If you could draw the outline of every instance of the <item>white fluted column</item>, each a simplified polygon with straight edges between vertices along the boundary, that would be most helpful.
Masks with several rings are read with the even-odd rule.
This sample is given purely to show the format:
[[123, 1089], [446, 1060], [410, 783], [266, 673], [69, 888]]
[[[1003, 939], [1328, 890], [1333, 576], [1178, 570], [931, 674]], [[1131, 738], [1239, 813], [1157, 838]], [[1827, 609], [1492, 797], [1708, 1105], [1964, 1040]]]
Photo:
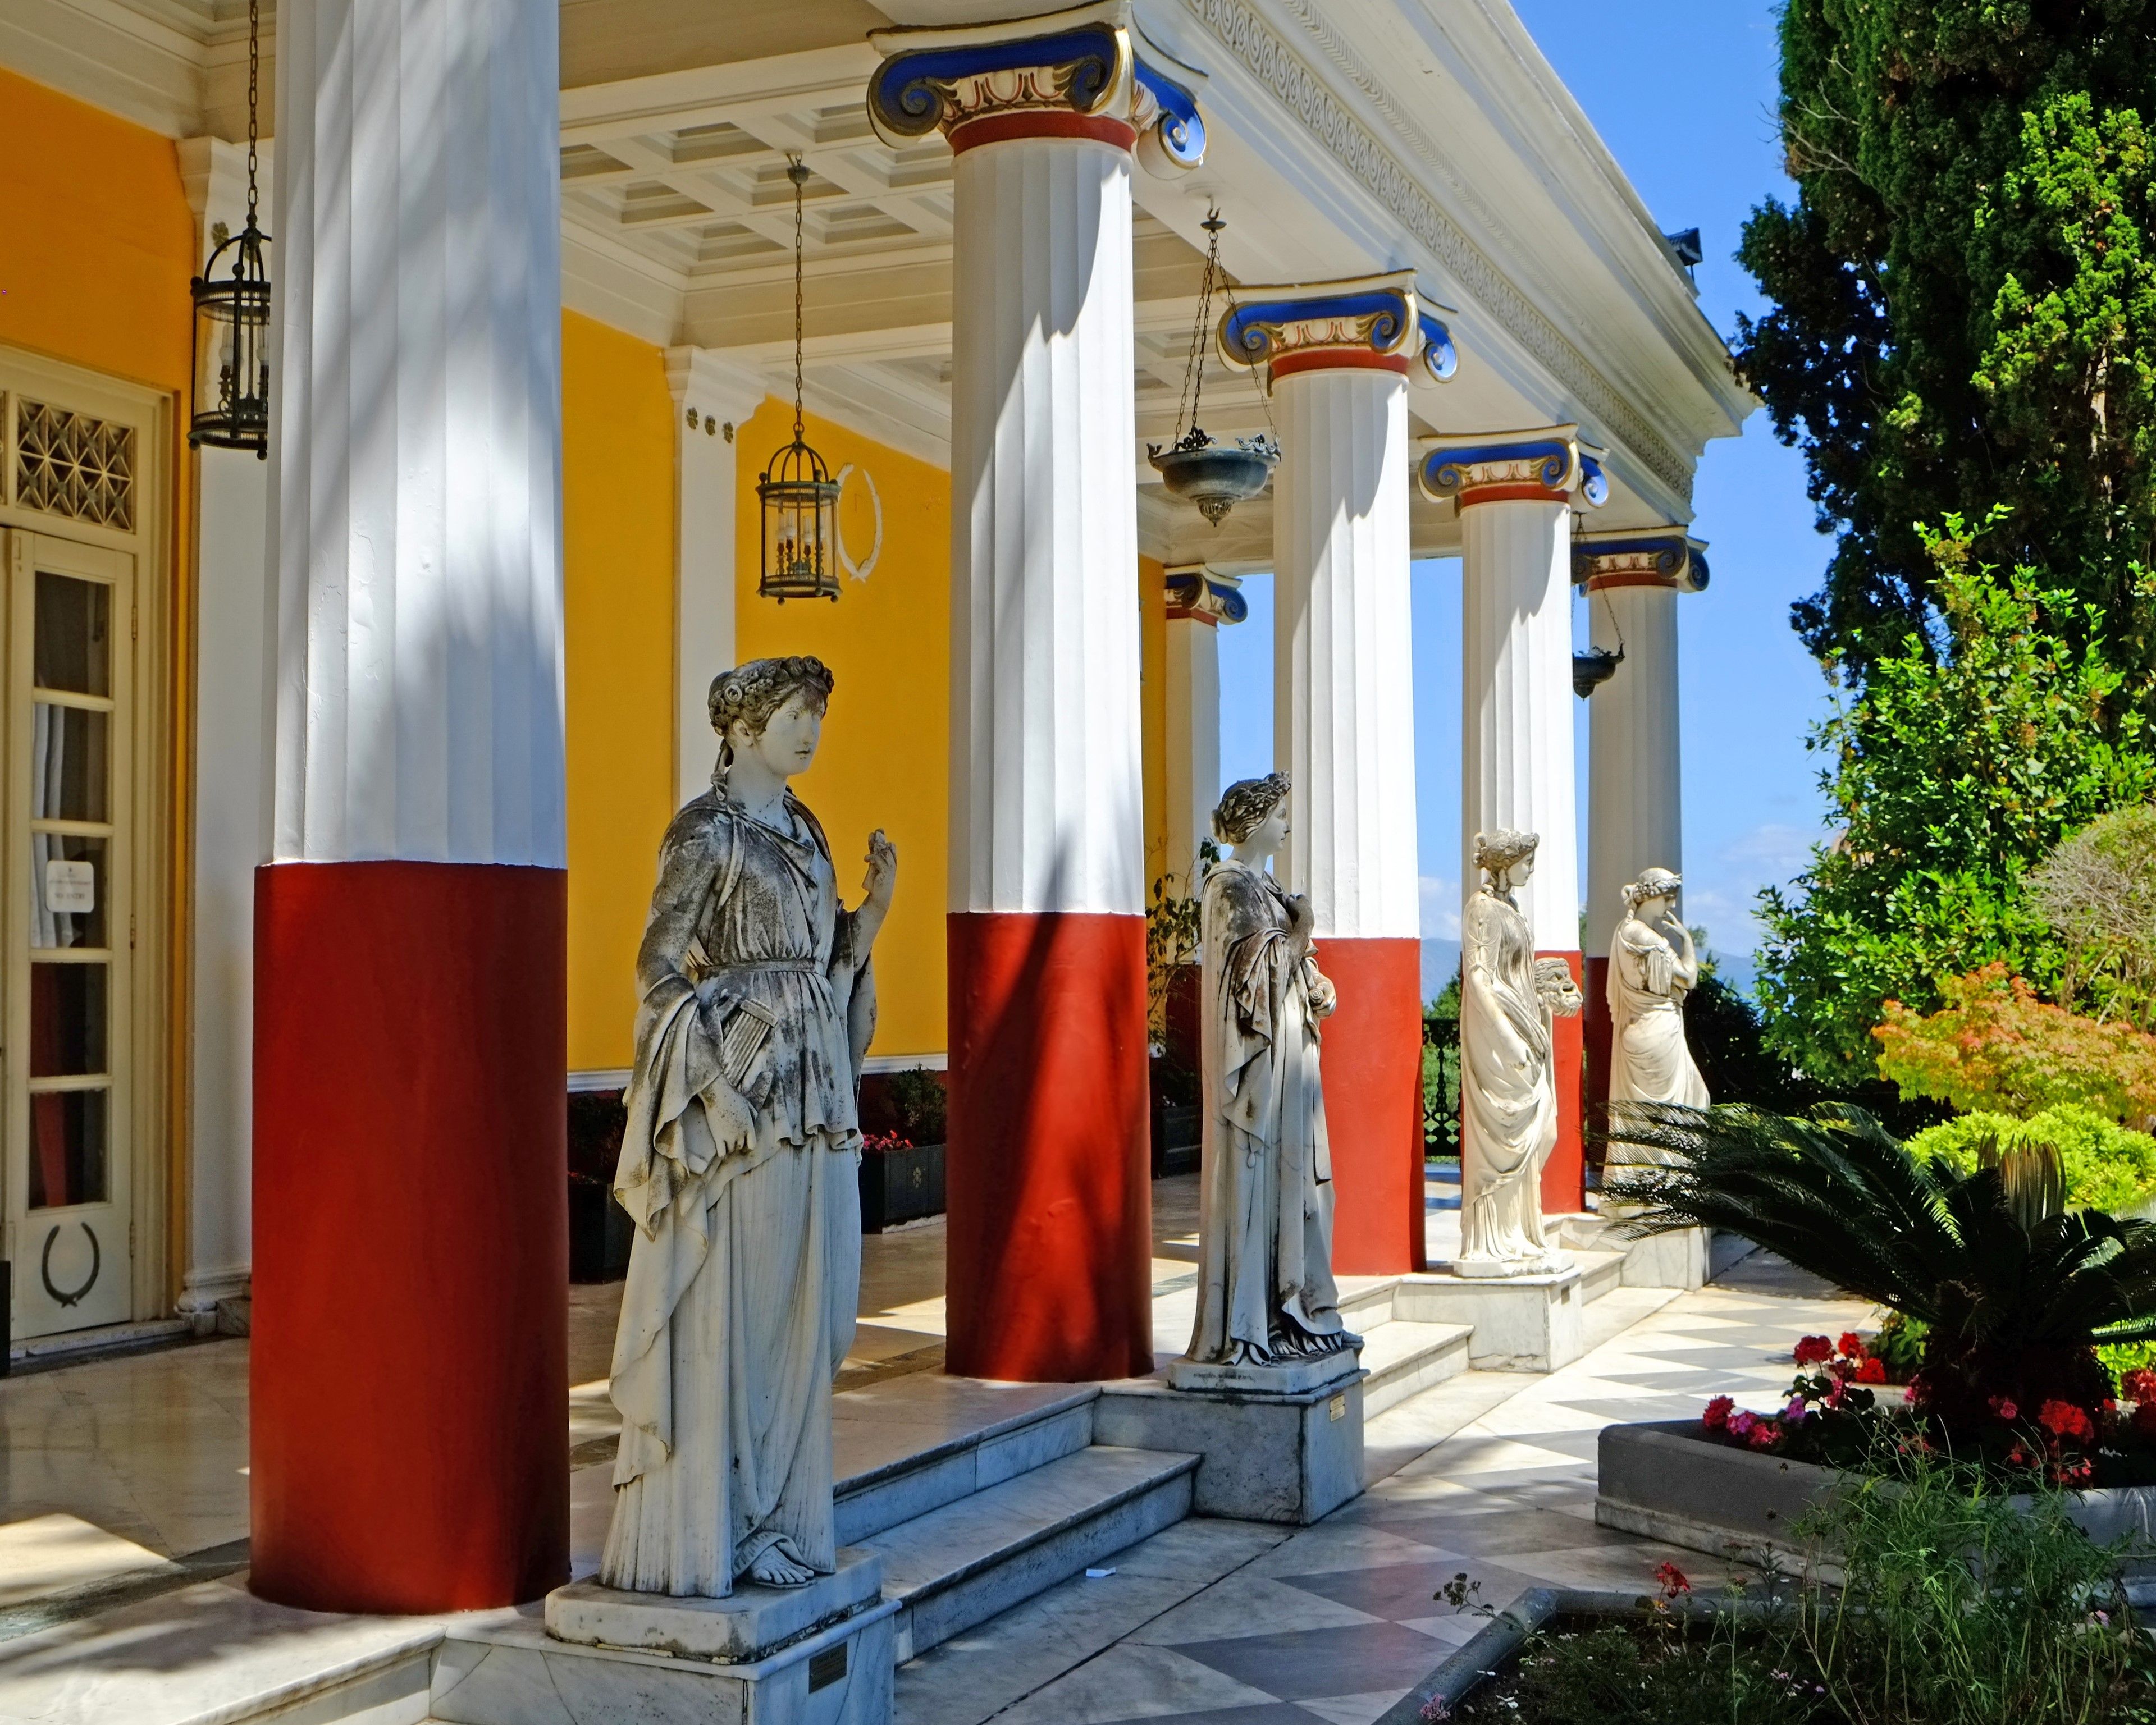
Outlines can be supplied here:
[[1578, 535], [1573, 547], [1573, 575], [1586, 588], [1593, 645], [1624, 657], [1590, 696], [1588, 878], [1585, 911], [1588, 1094], [1590, 1106], [1606, 1101], [1609, 1035], [1606, 976], [1612, 937], [1625, 913], [1620, 890], [1650, 866], [1681, 871], [1681, 814], [1676, 603], [1679, 593], [1703, 588], [1708, 578], [1702, 543], [1673, 528], [1659, 533], [1610, 532]]
[[1218, 627], [1242, 621], [1248, 610], [1235, 579], [1195, 565], [1168, 569], [1165, 578], [1165, 866], [1186, 896], [1196, 896], [1199, 846], [1210, 834], [1210, 815], [1221, 790]]
[[1411, 271], [1389, 276], [1287, 287], [1245, 287], [1222, 329], [1222, 349], [1232, 362], [1266, 367], [1282, 456], [1275, 480], [1275, 762], [1293, 784], [1286, 872], [1291, 889], [1310, 896], [1321, 967], [1337, 988], [1340, 1010], [1327, 1028], [1323, 1064], [1336, 1195], [1334, 1266], [1347, 1274], [1393, 1274], [1422, 1267], [1421, 1014], [1409, 569], [1407, 372], [1425, 339]]
[[270, 856], [256, 880], [254, 1286], [251, 1420], [252, 1588], [309, 1608], [389, 1613], [459, 1609], [535, 1598], [567, 1574], [567, 1475], [558, 1425], [566, 1381], [566, 900], [562, 682], [558, 20], [552, 0], [290, 0], [280, 8], [275, 389], [275, 786]]
[[[196, 629], [191, 1039], [186, 1261], [177, 1308], [205, 1330], [216, 1325], [218, 1302], [246, 1295], [250, 1274], [254, 879], [264, 855], [266, 624], [269, 590], [269, 465], [249, 452], [207, 448], [195, 451]], [[203, 136], [177, 145], [183, 187], [196, 220], [199, 259], [206, 261], [218, 243], [213, 228], [238, 233], [246, 219], [245, 146]], [[258, 176], [266, 207], [271, 185], [266, 158]], [[268, 254], [273, 279], [279, 264], [274, 244]]]
[[1133, 378], [1131, 158], [1143, 128], [1157, 149], [1190, 148], [1195, 115], [1171, 67], [1140, 81], [1128, 4], [1115, 0], [1040, 18], [959, 29], [886, 30], [870, 39], [888, 58], [869, 86], [870, 116], [884, 137], [901, 145], [941, 127], [954, 151], [950, 917], [949, 1369], [965, 1374], [1034, 1380], [1110, 1377], [1151, 1368], [1149, 1192]]
[[[1466, 434], [1431, 439], [1419, 474], [1426, 495], [1458, 503], [1464, 548], [1462, 843], [1462, 897], [1479, 883], [1473, 855], [1476, 834], [1505, 829], [1539, 835], [1532, 877], [1518, 896], [1540, 955], [1563, 957], [1582, 983], [1572, 677], [1571, 591], [1571, 501], [1596, 506], [1607, 492], [1597, 463], [1579, 444], [1574, 426], [1489, 435]], [[1543, 1180], [1545, 1209], [1573, 1211], [1584, 1205], [1580, 1021], [1576, 1016], [1556, 1021], [1560, 1137]]]
[[707, 706], [711, 681], [736, 663], [737, 586], [736, 562], [739, 429], [767, 393], [761, 377], [718, 359], [706, 350], [684, 347], [667, 350], [667, 375], [675, 404], [675, 775], [677, 802], [685, 803], [710, 788], [717, 752]]

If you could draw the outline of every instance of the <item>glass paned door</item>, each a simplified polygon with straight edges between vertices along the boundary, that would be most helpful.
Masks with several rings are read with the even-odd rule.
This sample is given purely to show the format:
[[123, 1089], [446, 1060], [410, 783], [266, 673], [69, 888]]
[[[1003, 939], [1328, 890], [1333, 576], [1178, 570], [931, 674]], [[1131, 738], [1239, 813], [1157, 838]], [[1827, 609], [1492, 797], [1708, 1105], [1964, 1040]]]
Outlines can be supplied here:
[[8, 850], [4, 1070], [14, 1336], [18, 1338], [121, 1321], [129, 1315], [131, 1273], [126, 1034], [131, 917], [126, 891], [131, 767], [128, 747], [133, 557], [121, 552], [19, 531], [8, 535], [6, 841]]

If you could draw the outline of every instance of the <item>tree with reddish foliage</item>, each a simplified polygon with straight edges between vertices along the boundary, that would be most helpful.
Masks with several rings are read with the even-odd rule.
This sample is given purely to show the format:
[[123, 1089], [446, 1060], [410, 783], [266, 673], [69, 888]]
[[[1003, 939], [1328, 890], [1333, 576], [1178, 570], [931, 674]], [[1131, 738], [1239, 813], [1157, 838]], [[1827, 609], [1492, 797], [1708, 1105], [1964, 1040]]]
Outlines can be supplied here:
[[2127, 1024], [2087, 1018], [2043, 1001], [2027, 981], [1996, 963], [1939, 984], [1947, 1004], [1941, 1010], [1922, 1014], [1889, 1000], [1884, 1022], [1875, 1029], [1880, 1072], [1899, 1086], [1904, 1096], [1935, 1097], [1960, 1110], [1991, 1109], [2022, 1117], [2058, 1105], [2077, 1105], [2136, 1127], [2156, 1114], [2156, 1038]]

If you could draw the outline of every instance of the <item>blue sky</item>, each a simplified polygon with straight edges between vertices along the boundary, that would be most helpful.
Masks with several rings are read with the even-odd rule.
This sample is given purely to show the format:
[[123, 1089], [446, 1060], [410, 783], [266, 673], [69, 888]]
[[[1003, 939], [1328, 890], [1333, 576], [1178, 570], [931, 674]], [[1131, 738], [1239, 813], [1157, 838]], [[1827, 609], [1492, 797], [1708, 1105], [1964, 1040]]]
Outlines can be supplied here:
[[[1814, 528], [1799, 454], [1775, 442], [1762, 411], [1752, 415], [1743, 438], [1710, 444], [1696, 481], [1694, 532], [1710, 542], [1711, 588], [1680, 600], [1686, 913], [1739, 974], [1758, 936], [1750, 911], [1759, 886], [1789, 880], [1822, 831], [1823, 805], [1804, 733], [1826, 710], [1827, 685], [1788, 626], [1789, 603], [1816, 588], [1831, 543]], [[1747, 213], [1766, 193], [1790, 196], [1772, 132], [1777, 58], [1769, 0], [1659, 0], [1653, 7], [1609, 5], [1608, 0], [1513, 0], [1518, 13], [1665, 230], [1699, 227], [1707, 258], [1697, 271], [1702, 311], [1727, 337], [1738, 312], [1762, 310], [1755, 287], [1732, 257]], [[1418, 800], [1425, 937], [1446, 938], [1456, 932], [1460, 756], [1460, 573], [1456, 560], [1416, 565], [1414, 584]], [[1224, 779], [1232, 780], [1270, 767], [1270, 581], [1252, 578], [1250, 622], [1221, 632]], [[1585, 832], [1586, 704], [1577, 702], [1583, 846]], [[1576, 604], [1576, 637], [1586, 639], [1585, 615]]]

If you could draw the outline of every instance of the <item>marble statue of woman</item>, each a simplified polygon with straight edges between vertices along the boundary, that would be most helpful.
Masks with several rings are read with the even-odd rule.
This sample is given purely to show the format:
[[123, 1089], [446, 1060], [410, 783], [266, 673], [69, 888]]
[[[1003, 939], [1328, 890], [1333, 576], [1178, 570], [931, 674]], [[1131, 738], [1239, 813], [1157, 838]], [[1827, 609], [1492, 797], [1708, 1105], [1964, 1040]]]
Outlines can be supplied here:
[[1609, 1093], [1611, 1101], [1649, 1101], [1705, 1108], [1711, 1098], [1688, 1050], [1683, 1020], [1684, 998], [1699, 980], [1699, 967], [1691, 936], [1676, 915], [1676, 896], [1682, 884], [1675, 872], [1650, 867], [1623, 889], [1627, 913], [1613, 936], [1606, 986], [1612, 1025]]
[[1462, 917], [1463, 979], [1460, 1018], [1462, 1124], [1461, 1247], [1452, 1269], [1461, 1276], [1492, 1277], [1551, 1272], [1568, 1267], [1570, 1260], [1546, 1241], [1542, 1224], [1540, 1183], [1558, 1135], [1558, 1104], [1553, 1053], [1553, 1017], [1578, 1013], [1581, 999], [1561, 958], [1536, 959], [1533, 936], [1512, 895], [1532, 875], [1537, 835], [1502, 830], [1476, 835], [1475, 861], [1486, 879], [1468, 901]]
[[753, 660], [716, 679], [708, 706], [722, 744], [712, 788], [682, 809], [666, 833], [639, 963], [635, 1060], [615, 1194], [637, 1224], [613, 1359], [611, 1394], [622, 1415], [613, 1515], [598, 1577], [603, 1586], [647, 1594], [726, 1598], [738, 1581], [795, 1587], [834, 1571], [831, 1386], [854, 1333], [860, 1271], [856, 1079], [875, 1019], [869, 950], [891, 903], [896, 855], [880, 830], [870, 838], [865, 901], [854, 912], [841, 908], [830, 850], [821, 827], [787, 784], [814, 759], [834, 679], [815, 658]]
[[1208, 871], [1202, 887], [1202, 1087], [1204, 1101], [1199, 1302], [1188, 1360], [1202, 1364], [1263, 1367], [1359, 1347], [1361, 1340], [1343, 1327], [1331, 1267], [1333, 1199], [1320, 1066], [1318, 1022], [1335, 1009], [1334, 988], [1317, 970], [1311, 943], [1313, 916], [1306, 897], [1286, 894], [1265, 866], [1289, 832], [1288, 778], [1277, 773], [1230, 786], [1212, 816], [1214, 837], [1231, 849]]

